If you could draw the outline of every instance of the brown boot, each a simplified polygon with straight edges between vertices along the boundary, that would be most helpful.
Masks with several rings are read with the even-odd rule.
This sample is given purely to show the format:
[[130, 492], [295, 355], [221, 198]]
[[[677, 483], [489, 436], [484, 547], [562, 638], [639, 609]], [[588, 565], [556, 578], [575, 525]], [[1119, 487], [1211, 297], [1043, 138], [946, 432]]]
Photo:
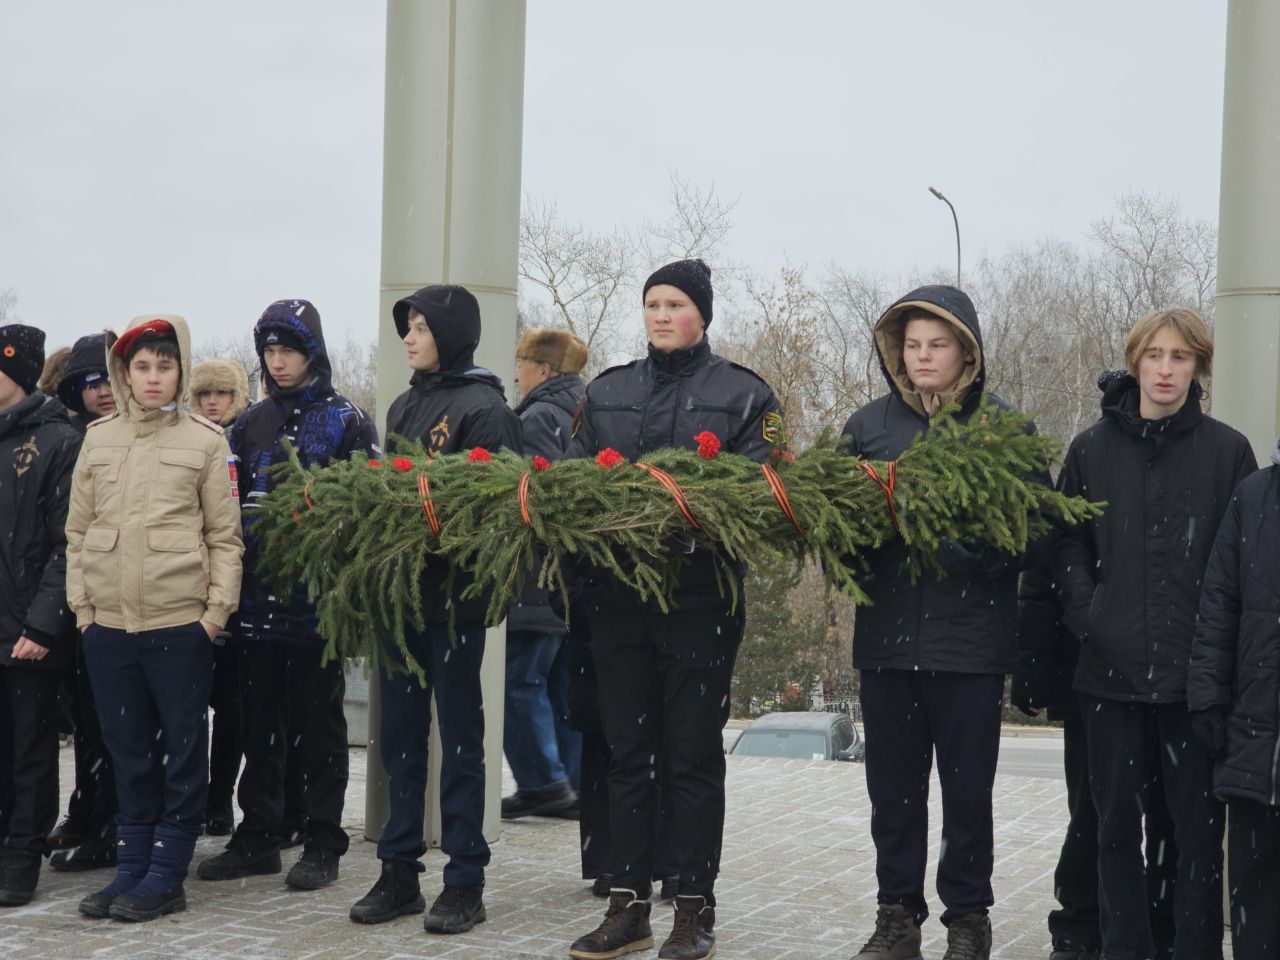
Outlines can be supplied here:
[[716, 952], [714, 928], [715, 917], [714, 908], [708, 905], [704, 897], [679, 895], [675, 899], [675, 919], [672, 932], [659, 951], [659, 960], [701, 960], [714, 956]]
[[649, 921], [651, 906], [650, 901], [637, 899], [634, 891], [616, 888], [610, 893], [608, 910], [604, 919], [597, 929], [575, 941], [570, 948], [569, 955], [577, 960], [609, 960], [627, 953], [648, 949], [653, 946], [653, 937]]
[[875, 930], [870, 938], [853, 960], [920, 960], [921, 935], [919, 925], [902, 904], [880, 904], [877, 911]]
[[988, 916], [983, 913], [974, 912], [961, 915], [950, 921], [947, 927], [947, 937], [948, 945], [943, 960], [989, 960], [992, 943], [992, 932]]

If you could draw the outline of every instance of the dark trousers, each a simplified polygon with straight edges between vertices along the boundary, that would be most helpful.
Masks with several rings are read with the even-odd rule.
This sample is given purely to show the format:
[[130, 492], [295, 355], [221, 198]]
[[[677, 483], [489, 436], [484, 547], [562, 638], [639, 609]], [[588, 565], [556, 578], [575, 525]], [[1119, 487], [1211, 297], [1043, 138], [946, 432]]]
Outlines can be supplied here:
[[6, 683], [0, 681], [0, 719], [4, 719], [4, 725], [0, 729], [0, 841], [9, 834], [8, 828], [13, 809], [14, 798], [13, 779], [13, 731]]
[[1233, 797], [1228, 804], [1230, 813], [1227, 834], [1231, 907], [1232, 950], [1234, 960], [1277, 960], [1280, 956], [1280, 808]]
[[212, 668], [212, 645], [202, 624], [197, 623], [136, 633], [93, 625], [83, 634], [84, 651], [105, 741], [112, 758], [119, 806], [117, 821], [120, 826], [162, 825], [195, 837], [202, 827], [207, 789], [207, 708]]
[[410, 653], [427, 675], [426, 687], [409, 675], [379, 673], [381, 716], [379, 735], [381, 758], [389, 779], [389, 817], [378, 844], [379, 859], [412, 863], [418, 866], [427, 848], [423, 833], [428, 767], [428, 750], [433, 690], [442, 749], [440, 783], [441, 847], [449, 859], [442, 873], [445, 885], [480, 886], [491, 855], [483, 833], [485, 771], [483, 702], [479, 675], [485, 642], [485, 629], [480, 624], [457, 624], [453, 642], [445, 625], [431, 625], [421, 634], [406, 626], [406, 643]]
[[117, 809], [115, 783], [110, 754], [105, 743], [84, 654], [83, 639], [76, 637], [76, 661], [69, 684], [71, 715], [74, 728], [73, 739], [75, 782], [68, 801], [67, 817], [84, 832], [103, 834], [113, 828]]
[[690, 608], [663, 614], [651, 606], [619, 603], [588, 606], [593, 658], [597, 672], [602, 721], [612, 755], [609, 772], [612, 875], [614, 887], [634, 890], [641, 899], [651, 895], [660, 802], [654, 781], [663, 776], [673, 824], [681, 895], [702, 896], [714, 905], [714, 883], [719, 870], [725, 808], [723, 739], [724, 709], [743, 628], [742, 617], [723, 608]]
[[39, 855], [48, 852], [47, 835], [55, 824], [59, 805], [58, 786], [58, 728], [60, 713], [58, 698], [60, 679], [58, 670], [29, 666], [11, 666], [0, 667], [9, 706], [9, 715], [3, 719], [11, 731], [12, 757], [12, 807], [3, 848]]
[[[584, 732], [581, 736], [581, 754], [580, 831], [582, 878], [591, 879], [610, 872], [611, 841], [608, 772], [611, 756], [607, 740], [599, 732]], [[652, 879], [659, 881], [679, 875], [674, 846], [674, 828], [670, 804], [660, 801], [660, 813], [655, 834]]]
[[[1086, 948], [1100, 948], [1100, 924], [1098, 890], [1098, 819], [1089, 785], [1086, 729], [1080, 712], [1064, 714], [1064, 769], [1067, 788], [1069, 821], [1054, 877], [1055, 896], [1061, 907], [1049, 913], [1048, 922], [1052, 942], [1069, 941]], [[1156, 957], [1172, 956], [1174, 935], [1173, 894], [1178, 852], [1162, 788], [1150, 791], [1145, 819], [1146, 874], [1150, 922]]]
[[[287, 756], [297, 754], [301, 782], [300, 798], [307, 824], [307, 846], [345, 854], [350, 841], [341, 823], [349, 771], [347, 727], [344, 713], [345, 679], [341, 660], [333, 660], [322, 666], [319, 645], [235, 640], [234, 645], [242, 705], [241, 733], [245, 762], [238, 789], [238, 801], [244, 817], [234, 833], [237, 839], [257, 852], [278, 848], [284, 831]], [[300, 731], [290, 740], [290, 730]]]
[[210, 701], [213, 717], [210, 751], [208, 806], [211, 810], [230, 810], [243, 755], [241, 739], [241, 710], [235, 647], [230, 645], [217, 645], [214, 649], [214, 665]]
[[1097, 816], [1089, 788], [1086, 735], [1083, 721], [1079, 713], [1069, 713], [1064, 718], [1063, 747], [1069, 821], [1054, 875], [1054, 895], [1061, 907], [1049, 913], [1048, 925], [1053, 943], [1068, 941], [1087, 949], [1100, 947], [1098, 892]]
[[945, 908], [941, 919], [944, 924], [965, 913], [985, 913], [994, 902], [991, 881], [994, 859], [992, 793], [998, 755], [1003, 686], [1003, 676], [898, 670], [861, 671], [860, 694], [866, 738], [865, 777], [872, 806], [871, 831], [877, 854], [878, 903], [904, 905], [920, 922], [929, 914], [924, 892], [928, 839], [928, 798], [931, 772], [935, 751], [942, 794], [942, 852], [937, 868], [937, 892]]
[[[1099, 818], [1099, 898], [1103, 951], [1108, 960], [1145, 960], [1156, 952], [1150, 916], [1151, 896], [1143, 849], [1143, 821], [1152, 792], [1161, 791], [1172, 823], [1177, 853], [1172, 902], [1175, 929], [1171, 956], [1179, 960], [1218, 960], [1222, 954], [1222, 863], [1223, 807], [1212, 797], [1212, 757], [1192, 735], [1186, 703], [1152, 705], [1081, 697], [1087, 733], [1091, 790]], [[1158, 862], [1169, 854], [1158, 850], [1151, 851]]]

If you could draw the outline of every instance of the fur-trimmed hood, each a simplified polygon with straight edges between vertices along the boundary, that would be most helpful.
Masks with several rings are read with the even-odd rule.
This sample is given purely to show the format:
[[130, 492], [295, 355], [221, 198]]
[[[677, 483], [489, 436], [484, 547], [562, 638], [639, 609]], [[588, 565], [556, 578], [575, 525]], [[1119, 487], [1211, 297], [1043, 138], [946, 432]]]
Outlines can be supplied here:
[[187, 398], [189, 408], [195, 413], [200, 413], [199, 394], [205, 392], [225, 391], [232, 394], [233, 400], [219, 423], [222, 427], [228, 427], [247, 409], [249, 388], [247, 373], [241, 362], [225, 358], [214, 358], [198, 364], [192, 369]]

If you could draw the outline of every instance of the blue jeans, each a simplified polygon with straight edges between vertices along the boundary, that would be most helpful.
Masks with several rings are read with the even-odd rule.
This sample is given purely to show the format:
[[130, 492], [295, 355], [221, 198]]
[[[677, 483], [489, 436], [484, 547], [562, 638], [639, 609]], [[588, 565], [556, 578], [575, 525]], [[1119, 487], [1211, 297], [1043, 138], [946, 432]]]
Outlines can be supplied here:
[[425, 689], [411, 675], [378, 673], [381, 702], [380, 754], [389, 779], [389, 817], [377, 845], [380, 860], [412, 863], [421, 871], [420, 858], [428, 849], [423, 834], [428, 766], [428, 752], [432, 693], [434, 688], [442, 749], [440, 794], [442, 849], [449, 858], [442, 875], [445, 885], [480, 886], [491, 855], [483, 833], [485, 771], [484, 758], [484, 721], [480, 677], [486, 630], [480, 624], [457, 624], [454, 644], [445, 625], [430, 624], [423, 635], [406, 626], [406, 646], [428, 677]]
[[576, 789], [580, 781], [580, 736], [568, 726], [567, 668], [562, 654], [563, 634], [508, 630], [506, 664], [504, 751], [520, 792], [538, 791], [566, 784]]

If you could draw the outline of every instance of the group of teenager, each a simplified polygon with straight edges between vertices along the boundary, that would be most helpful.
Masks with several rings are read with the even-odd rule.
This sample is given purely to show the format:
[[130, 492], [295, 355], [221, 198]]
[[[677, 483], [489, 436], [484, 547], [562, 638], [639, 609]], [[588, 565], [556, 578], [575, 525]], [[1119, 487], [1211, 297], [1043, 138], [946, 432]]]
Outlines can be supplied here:
[[[286, 592], [265, 578], [253, 521], [290, 443], [304, 464], [394, 453], [400, 437], [424, 445], [430, 458], [480, 446], [554, 459], [616, 452], [632, 461], [712, 431], [725, 451], [765, 462], [785, 455], [787, 425], [773, 390], [754, 372], [712, 353], [713, 286], [700, 259], [663, 265], [642, 288], [647, 355], [582, 382], [587, 348], [567, 331], [528, 330], [517, 346], [518, 407], [509, 407], [500, 378], [475, 363], [482, 323], [477, 299], [461, 285], [430, 285], [395, 303], [392, 318], [413, 375], [388, 411], [384, 445], [364, 412], [334, 389], [318, 310], [304, 299], [271, 303], [252, 331], [266, 396], [246, 409], [244, 372], [225, 360], [190, 369], [189, 329], [181, 316], [145, 314], [122, 332], [78, 341], [59, 384], [41, 391], [44, 333], [16, 323], [0, 333], [0, 523], [0, 688], [11, 735], [0, 738], [0, 906], [30, 902], [51, 846], [87, 867], [115, 864], [114, 879], [78, 906], [85, 916], [146, 921], [186, 907], [184, 884], [200, 832], [228, 833], [237, 768], [242, 816], [223, 851], [197, 865], [196, 876], [210, 882], [283, 872], [281, 848], [302, 842], [284, 882], [302, 891], [333, 884], [349, 840], [340, 823], [348, 769], [342, 664], [322, 661], [315, 613], [301, 584]], [[1098, 518], [1058, 530], [1014, 556], [977, 541], [942, 541], [939, 575], [912, 576], [898, 540], [852, 562], [872, 603], [859, 610], [855, 629], [878, 892], [875, 927], [857, 960], [919, 960], [925, 903], [929, 782], [936, 755], [943, 815], [937, 882], [949, 960], [990, 957], [994, 847], [993, 793], [1006, 675], [1022, 710], [1064, 717], [1069, 816], [1049, 922], [1054, 960], [1221, 957], [1224, 803], [1228, 803], [1233, 943], [1239, 960], [1280, 956], [1280, 780], [1280, 481], [1257, 467], [1246, 439], [1200, 409], [1214, 348], [1202, 318], [1186, 309], [1149, 314], [1129, 332], [1124, 370], [1103, 376], [1101, 418], [1072, 442], [1058, 484], [1107, 507]], [[722, 732], [746, 612], [722, 586], [746, 571], [688, 540], [669, 544], [680, 557], [669, 611], [640, 599], [608, 570], [577, 561], [566, 597], [528, 586], [509, 614], [505, 750], [518, 783], [502, 814], [581, 817], [583, 874], [609, 903], [602, 921], [568, 948], [578, 960], [601, 960], [651, 948], [655, 879], [675, 918], [657, 956], [671, 960], [712, 957], [725, 802]], [[427, 932], [463, 933], [486, 919], [482, 664], [487, 597], [461, 598], [471, 581], [431, 559], [421, 575], [423, 628], [407, 627], [406, 646], [427, 677], [381, 671], [378, 748], [389, 779], [389, 815], [376, 846], [382, 874], [349, 915], [368, 924], [424, 911]], [[936, 285], [915, 289], [884, 311], [873, 334], [888, 393], [854, 413], [843, 430], [851, 454], [893, 461], [945, 410], [966, 421], [988, 396], [981, 330], [973, 303], [959, 288]], [[440, 735], [443, 888], [428, 911], [420, 886], [432, 699]], [[56, 829], [58, 723], [70, 665], [78, 740], [88, 730], [72, 802], [100, 812]], [[211, 767], [206, 710], [216, 709]]]

